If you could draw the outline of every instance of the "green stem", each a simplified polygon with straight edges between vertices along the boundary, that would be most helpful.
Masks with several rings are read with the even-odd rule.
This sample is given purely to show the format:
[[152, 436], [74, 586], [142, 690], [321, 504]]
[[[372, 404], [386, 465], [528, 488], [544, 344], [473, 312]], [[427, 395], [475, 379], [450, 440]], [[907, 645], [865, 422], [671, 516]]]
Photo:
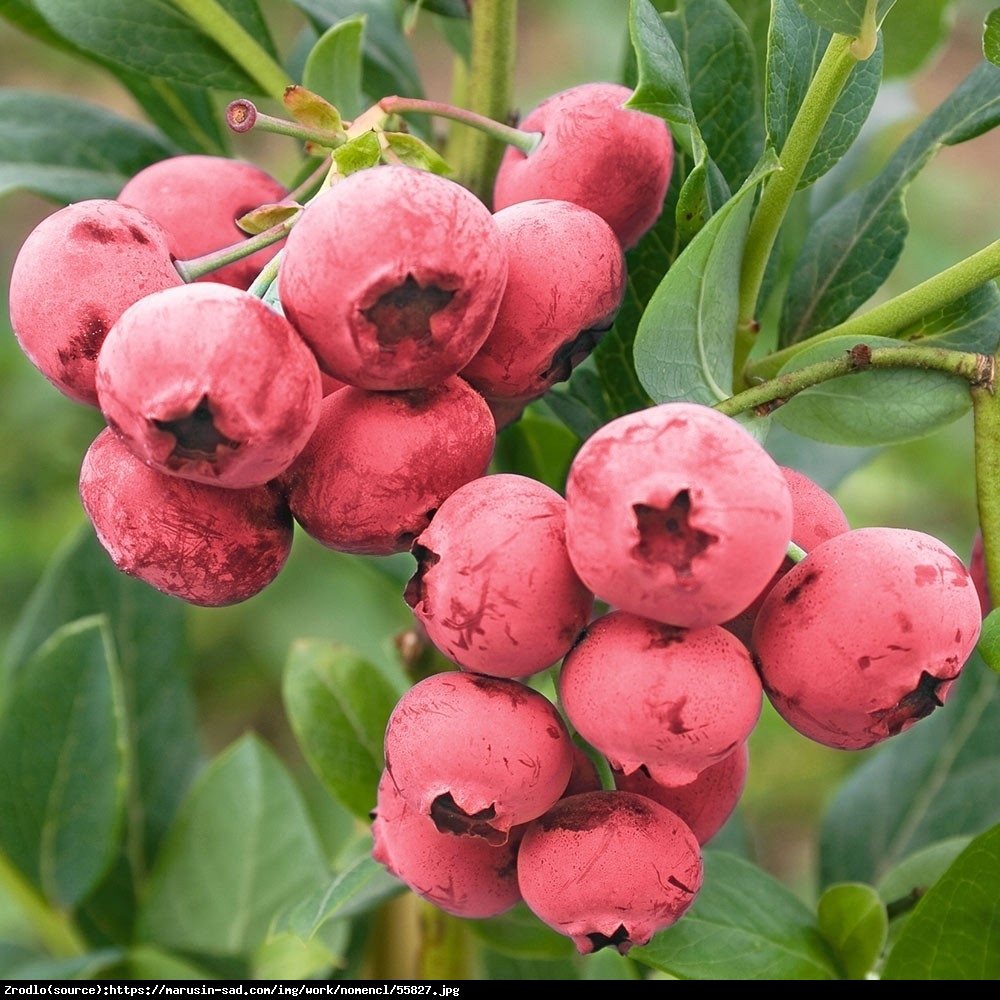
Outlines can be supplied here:
[[184, 282], [189, 283], [226, 265], [240, 260], [285, 238], [302, 212], [296, 214], [262, 232], [223, 249], [191, 259], [174, 261], [175, 268]]
[[[1000, 401], [992, 384], [972, 388], [974, 423], [974, 446], [976, 489], [979, 523], [982, 531], [987, 580], [1000, 582]], [[994, 592], [998, 589], [995, 583], [992, 588]]]
[[229, 104], [226, 111], [227, 126], [235, 132], [242, 133], [258, 128], [262, 131], [287, 136], [305, 142], [312, 142], [325, 148], [337, 148], [348, 140], [346, 132], [336, 132], [308, 127], [297, 122], [276, 117], [260, 112], [252, 102], [246, 99], [237, 99]]
[[925, 316], [960, 298], [1000, 275], [1000, 239], [947, 269], [885, 302], [853, 317], [800, 343], [770, 354], [746, 366], [746, 380], [757, 378], [768, 379], [805, 347], [839, 336], [896, 336]]
[[744, 330], [754, 330], [757, 304], [768, 261], [783, 220], [824, 126], [857, 59], [852, 49], [853, 39], [843, 35], [833, 35], [793, 122], [779, 157], [780, 169], [766, 183], [748, 233], [740, 283], [739, 308], [739, 327]]
[[220, 46], [260, 87], [263, 93], [279, 101], [283, 99], [285, 88], [293, 83], [285, 71], [217, 0], [173, 0], [173, 4], [195, 22], [203, 32]]
[[[469, 65], [463, 68], [464, 107], [487, 118], [500, 122], [508, 121], [512, 107], [514, 65], [516, 48], [517, 0], [477, 0], [470, 7], [471, 29], [471, 45]], [[451, 133], [445, 157], [455, 170], [456, 179], [489, 205], [492, 201], [493, 182], [508, 140], [490, 133], [475, 129], [461, 135], [457, 130]]]
[[799, 392], [829, 380], [872, 369], [915, 368], [946, 372], [965, 379], [972, 386], [992, 385], [994, 364], [992, 356], [934, 347], [905, 345], [872, 349], [860, 342], [836, 358], [818, 362], [754, 386], [716, 404], [715, 408], [729, 416], [755, 411], [762, 416], [771, 412]]
[[488, 135], [501, 143], [514, 146], [526, 154], [530, 153], [538, 144], [542, 133], [526, 132], [515, 127], [504, 124], [484, 115], [448, 104], [419, 98], [408, 98], [394, 95], [380, 99], [377, 106], [387, 114], [397, 114], [418, 113], [436, 116], [461, 123]]
[[45, 946], [54, 957], [63, 958], [87, 954], [88, 945], [68, 915], [52, 908], [34, 887], [29, 884], [22, 874], [13, 867], [4, 855], [0, 852], [0, 885], [20, 908]]

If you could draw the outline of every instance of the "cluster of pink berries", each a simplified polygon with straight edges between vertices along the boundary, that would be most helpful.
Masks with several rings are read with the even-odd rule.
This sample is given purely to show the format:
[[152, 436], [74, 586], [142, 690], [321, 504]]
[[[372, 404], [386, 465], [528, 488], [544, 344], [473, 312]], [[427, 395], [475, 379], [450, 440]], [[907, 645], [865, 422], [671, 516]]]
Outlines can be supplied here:
[[[28, 236], [14, 264], [9, 295], [13, 328], [28, 357], [66, 396], [101, 409], [107, 424], [83, 461], [79, 491], [99, 538], [119, 568], [193, 604], [220, 605], [245, 600], [270, 583], [288, 558], [294, 521], [331, 549], [377, 555], [406, 551], [447, 495], [487, 471], [499, 427], [569, 374], [611, 324], [625, 291], [624, 247], [637, 240], [658, 216], [672, 167], [671, 135], [662, 120], [622, 108], [628, 88], [593, 83], [550, 99], [525, 121], [542, 136], [531, 158], [513, 150], [498, 178], [495, 213], [455, 182], [416, 168], [386, 164], [339, 178], [300, 209], [286, 239], [186, 283], [184, 262], [245, 240], [235, 221], [253, 210], [286, 202], [288, 191], [248, 163], [188, 155], [156, 163], [130, 180], [117, 199], [76, 203], [49, 216]], [[596, 157], [598, 173], [563, 177], [551, 192], [546, 185], [581, 126], [612, 156]], [[259, 271], [281, 249], [274, 294], [265, 300], [249, 290]], [[632, 177], [606, 199], [608, 175], [632, 160]]]
[[[721, 828], [741, 797], [748, 766], [747, 742], [767, 697], [794, 729], [826, 746], [860, 750], [901, 732], [942, 703], [978, 638], [981, 616], [977, 589], [960, 559], [939, 541], [919, 532], [892, 528], [851, 529], [830, 494], [797, 472], [781, 468], [739, 424], [709, 407], [675, 402], [613, 420], [586, 441], [571, 465], [565, 499], [537, 482], [498, 474], [467, 483], [448, 498], [412, 548], [419, 564], [405, 597], [435, 645], [461, 668], [420, 681], [400, 700], [385, 731], [385, 767], [374, 820], [375, 857], [415, 891], [449, 912], [476, 917], [498, 914], [520, 900], [585, 953], [608, 944], [625, 953], [686, 913], [701, 883], [701, 846]], [[524, 680], [560, 661], [557, 707]], [[603, 791], [597, 770], [571, 740], [571, 729], [606, 763], [616, 788]], [[810, 551], [796, 564], [786, 555], [793, 544]]]

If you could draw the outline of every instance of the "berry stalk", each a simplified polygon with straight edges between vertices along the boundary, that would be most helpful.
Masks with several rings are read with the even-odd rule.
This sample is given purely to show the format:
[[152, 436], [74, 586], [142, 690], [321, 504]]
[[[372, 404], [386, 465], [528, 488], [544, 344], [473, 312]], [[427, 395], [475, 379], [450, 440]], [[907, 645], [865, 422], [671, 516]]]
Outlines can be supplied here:
[[189, 283], [226, 265], [245, 258], [253, 253], [285, 238], [292, 228], [301, 212], [296, 212], [290, 217], [262, 232], [223, 249], [191, 259], [174, 261], [174, 267], [184, 282]]
[[[1000, 581], [1000, 398], [996, 396], [995, 383], [991, 383], [973, 387], [972, 391], [974, 430], [974, 456], [977, 505], [986, 564], [987, 580]], [[990, 359], [995, 365], [996, 357]]]

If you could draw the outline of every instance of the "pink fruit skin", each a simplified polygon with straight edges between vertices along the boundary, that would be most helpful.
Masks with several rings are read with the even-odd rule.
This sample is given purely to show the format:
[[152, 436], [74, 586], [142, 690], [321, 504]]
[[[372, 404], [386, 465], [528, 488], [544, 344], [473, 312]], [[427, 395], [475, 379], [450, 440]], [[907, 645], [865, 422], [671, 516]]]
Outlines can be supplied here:
[[[849, 530], [850, 526], [845, 515], [836, 500], [825, 490], [802, 473], [790, 468], [780, 467], [789, 486], [793, 508], [792, 541], [806, 552], [827, 539]], [[753, 623], [764, 600], [774, 585], [795, 564], [787, 555], [781, 566], [769, 582], [748, 607], [723, 625], [749, 647], [752, 641]]]
[[433, 388], [392, 393], [376, 393], [348, 386], [323, 399], [318, 426], [300, 456], [279, 479], [295, 518], [311, 536], [334, 550], [360, 554], [383, 555], [408, 550], [442, 502], [460, 486], [484, 474], [495, 446], [495, 430], [490, 411], [480, 396], [456, 376]]
[[824, 745], [845, 749], [864, 749], [908, 728], [942, 703], [978, 639], [982, 611], [974, 583], [959, 557], [940, 541], [921, 532], [898, 528], [862, 528], [843, 533], [817, 546], [776, 584], [757, 615], [753, 638], [758, 668], [767, 694], [777, 711], [799, 732]]
[[12, 268], [9, 295], [10, 321], [23, 351], [35, 366], [64, 394], [75, 401], [95, 407], [99, 404], [94, 380], [97, 358], [107, 333], [127, 307], [150, 293], [183, 284], [171, 260], [168, 235], [159, 224], [137, 209], [111, 200], [89, 200], [70, 205], [46, 217], [28, 236], [19, 251]]
[[[452, 671], [433, 675], [417, 683], [400, 699], [390, 718], [385, 733], [385, 761], [395, 786], [411, 808], [433, 818], [439, 829], [453, 829], [500, 844], [507, 840], [511, 828], [537, 818], [563, 794], [573, 770], [572, 742], [558, 711], [543, 695], [516, 681]], [[463, 813], [475, 822], [452, 822]], [[445, 807], [447, 795], [460, 813]]]
[[542, 132], [543, 139], [529, 155], [509, 146], [497, 174], [493, 195], [494, 212], [516, 203], [544, 197], [573, 202], [601, 215], [612, 227], [624, 249], [634, 246], [660, 215], [673, 168], [673, 142], [667, 125], [661, 118], [622, 107], [633, 93], [628, 87], [607, 83], [586, 83], [547, 98], [525, 117], [519, 127], [526, 132]]
[[506, 245], [509, 264], [507, 283], [496, 320], [484, 344], [461, 374], [487, 398], [539, 398], [556, 382], [566, 380], [577, 363], [587, 356], [613, 321], [625, 293], [625, 259], [614, 233], [600, 216], [569, 201], [535, 200], [512, 205], [493, 216]]
[[463, 369], [487, 337], [500, 304], [508, 268], [504, 243], [489, 211], [468, 191], [456, 183], [422, 170], [400, 166], [380, 166], [354, 173], [312, 201], [289, 235], [280, 270], [280, 298], [286, 314], [315, 352], [324, 372], [351, 385], [374, 390], [398, 390], [433, 386]]
[[459, 917], [479, 919], [497, 916], [520, 901], [516, 864], [518, 839], [513, 837], [506, 844], [494, 846], [483, 839], [439, 832], [432, 820], [412, 809], [398, 793], [386, 770], [378, 786], [378, 802], [372, 826], [374, 842], [373, 858], [420, 896], [446, 912]]
[[707, 844], [723, 826], [735, 809], [745, 787], [749, 758], [748, 748], [746, 742], [721, 760], [702, 771], [694, 781], [684, 785], [668, 786], [655, 781], [641, 769], [628, 775], [616, 771], [614, 776], [617, 789], [650, 797], [675, 813], [689, 826], [701, 845]]
[[677, 816], [653, 800], [627, 792], [600, 790], [563, 799], [524, 831], [518, 855], [518, 880], [525, 903], [544, 923], [571, 938], [582, 955], [610, 945], [624, 955], [634, 946], [645, 945], [656, 932], [673, 924], [688, 910], [701, 886], [703, 873], [700, 849], [693, 833]]
[[[156, 162], [135, 174], [119, 193], [117, 200], [136, 207], [158, 221], [169, 234], [171, 252], [176, 259], [187, 260], [236, 244], [249, 236], [237, 224], [238, 219], [259, 206], [281, 202], [288, 193], [285, 187], [266, 172], [249, 163], [225, 157], [202, 155], [181, 155]], [[281, 248], [281, 241], [235, 262], [226, 265], [199, 279], [248, 289], [262, 269]]]
[[685, 784], [738, 748], [747, 739], [759, 718], [763, 698], [761, 685], [747, 650], [730, 633], [718, 626], [687, 631], [616, 610], [594, 621], [564, 660], [558, 683], [562, 708], [580, 736], [606, 756], [612, 768], [629, 774], [644, 766], [654, 779], [665, 784]]
[[[108, 334], [97, 365], [96, 382], [101, 409], [110, 426], [138, 457], [157, 470], [212, 485], [235, 488], [261, 485], [282, 473], [305, 447], [319, 419], [322, 380], [314, 356], [289, 323], [259, 299], [242, 290], [216, 283], [189, 284], [150, 295], [128, 308]], [[192, 433], [194, 451], [178, 429], [162, 426], [203, 414], [207, 406], [214, 431], [205, 441], [205, 419], [197, 419]]]
[[461, 487], [445, 500], [413, 547], [419, 566], [404, 596], [437, 648], [465, 669], [500, 677], [524, 677], [551, 666], [567, 652], [590, 618], [594, 598], [577, 577], [565, 549], [565, 501], [558, 493], [536, 480], [512, 473], [480, 477]]
[[88, 449], [81, 468], [80, 489], [81, 501], [101, 543], [119, 570], [171, 595], [196, 605], [219, 606], [238, 603], [258, 593], [276, 577], [290, 553], [293, 531], [291, 517], [276, 491], [268, 485], [242, 490], [222, 489], [166, 475], [144, 465], [118, 440], [110, 429], [105, 428]]
[[666, 403], [620, 417], [606, 424], [586, 441], [572, 463], [567, 484], [567, 542], [571, 560], [584, 583], [601, 599], [615, 607], [673, 625], [695, 628], [723, 623], [746, 607], [767, 583], [783, 561], [792, 530], [792, 504], [787, 484], [777, 464], [739, 424], [710, 407], [689, 403]]

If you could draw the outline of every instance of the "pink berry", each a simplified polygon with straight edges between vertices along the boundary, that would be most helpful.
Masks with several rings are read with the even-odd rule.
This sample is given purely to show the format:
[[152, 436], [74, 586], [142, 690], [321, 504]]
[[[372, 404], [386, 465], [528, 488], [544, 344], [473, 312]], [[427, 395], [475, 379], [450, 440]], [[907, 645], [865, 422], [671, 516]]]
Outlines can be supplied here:
[[12, 327], [27, 358], [62, 392], [75, 401], [97, 407], [95, 372], [98, 355], [109, 330], [128, 307], [148, 294], [183, 284], [172, 262], [167, 232], [156, 222], [138, 209], [110, 200], [92, 200], [74, 203], [46, 217], [29, 235], [18, 252], [11, 274], [9, 304]]
[[[172, 254], [176, 259], [187, 260], [236, 244], [248, 236], [237, 224], [237, 220], [257, 207], [282, 201], [288, 193], [285, 187], [266, 172], [249, 163], [225, 157], [202, 155], [180, 155], [154, 163], [135, 174], [123, 187], [116, 200], [136, 207], [158, 221], [168, 233]], [[197, 280], [207, 280], [248, 289], [262, 269], [281, 247], [279, 242], [220, 268]]]
[[518, 878], [524, 902], [544, 923], [572, 939], [581, 955], [610, 945], [624, 955], [634, 946], [645, 945], [656, 932], [673, 924], [687, 911], [701, 887], [703, 871], [699, 845], [690, 829], [672, 812], [649, 798], [622, 791], [597, 791], [564, 798], [524, 831], [518, 855]]
[[432, 819], [440, 831], [482, 837], [494, 844], [506, 843], [512, 827], [534, 820], [562, 796], [573, 770], [573, 750], [569, 734], [556, 708], [541, 694], [519, 682], [456, 671], [431, 675], [413, 686], [398, 702], [385, 729], [385, 762], [395, 786], [411, 808]]
[[196, 605], [219, 606], [247, 600], [272, 582], [288, 558], [292, 541], [292, 519], [278, 493], [268, 484], [243, 490], [222, 489], [167, 475], [146, 466], [123, 445], [108, 427], [104, 429], [88, 449], [81, 468], [80, 489], [81, 501], [101, 543], [119, 570], [171, 595]]
[[263, 484], [283, 472], [304, 447], [318, 422], [321, 396], [320, 374], [314, 356], [289, 323], [260, 300], [243, 290], [216, 283], [187, 284], [148, 296], [127, 309], [108, 334], [97, 365], [96, 382], [100, 406], [110, 426], [138, 457], [158, 470], [213, 485], [238, 488]]
[[334, 550], [363, 554], [382, 555], [408, 550], [443, 501], [459, 487], [485, 473], [495, 445], [495, 427], [486, 403], [467, 383], [453, 376], [434, 388], [395, 392], [372, 392], [349, 386], [323, 398], [318, 426], [301, 454], [280, 478], [295, 518], [311, 536]]
[[551, 666], [567, 652], [590, 618], [594, 598], [577, 577], [565, 549], [565, 500], [548, 486], [530, 478], [509, 473], [480, 477], [459, 488], [443, 502], [412, 548], [419, 565], [404, 595], [431, 640], [445, 655], [466, 669], [495, 676], [524, 677]]
[[753, 643], [765, 691], [777, 711], [799, 732], [824, 745], [845, 749], [864, 749], [905, 730], [943, 704], [979, 636], [982, 612], [974, 583], [959, 557], [940, 541], [921, 532], [899, 528], [861, 528], [841, 534], [817, 546], [778, 582], [763, 604], [754, 627]]
[[759, 717], [763, 701], [760, 681], [746, 648], [720, 626], [686, 630], [616, 610], [594, 621], [563, 661], [559, 679], [560, 700], [567, 717], [583, 739], [604, 754], [613, 768], [629, 774], [643, 766], [654, 779], [665, 784], [684, 784], [695, 780], [699, 773], [736, 750], [747, 739]]
[[597, 213], [609, 223], [624, 248], [634, 246], [660, 215], [673, 168], [673, 143], [668, 127], [661, 118], [622, 107], [633, 93], [628, 87], [607, 83], [586, 83], [547, 98], [519, 123], [522, 131], [543, 133], [540, 143], [529, 155], [511, 146], [506, 151], [497, 174], [493, 195], [495, 212], [516, 203], [543, 197], [573, 202]]
[[312, 201], [289, 235], [280, 270], [280, 297], [287, 316], [313, 348], [323, 371], [349, 384], [376, 391], [432, 387], [462, 369], [484, 342], [499, 307], [508, 269], [504, 243], [488, 209], [461, 185], [422, 170], [400, 166], [379, 166], [352, 174]]
[[488, 918], [506, 911], [521, 899], [517, 878], [517, 850], [519, 838], [513, 837], [501, 845], [494, 845], [480, 837], [458, 836], [450, 832], [440, 832], [431, 819], [410, 807], [397, 790], [388, 771], [384, 771], [378, 787], [378, 801], [372, 826], [374, 842], [373, 858], [416, 893], [447, 913], [466, 918]]
[[655, 780], [642, 768], [628, 775], [616, 771], [614, 775], [616, 787], [621, 790], [633, 792], [653, 799], [676, 814], [689, 826], [701, 845], [707, 844], [723, 826], [732, 814], [743, 792], [746, 780], [749, 757], [747, 744], [743, 743], [736, 750], [699, 773], [693, 782], [681, 785], [667, 785]]
[[792, 506], [788, 486], [777, 464], [740, 424], [706, 405], [680, 402], [662, 404], [618, 418], [603, 426], [585, 442], [572, 463], [567, 484], [567, 541], [570, 557], [581, 579], [599, 598], [618, 608], [679, 627], [701, 627], [725, 622], [750, 604], [783, 562], [792, 531]]
[[542, 396], [553, 383], [566, 380], [577, 363], [587, 356], [613, 321], [625, 291], [625, 267], [623, 254], [613, 231], [596, 213], [567, 201], [535, 200], [511, 205], [493, 216], [506, 245], [509, 264], [507, 284], [495, 322], [484, 344], [461, 374], [487, 398], [523, 398], [528, 400]]

